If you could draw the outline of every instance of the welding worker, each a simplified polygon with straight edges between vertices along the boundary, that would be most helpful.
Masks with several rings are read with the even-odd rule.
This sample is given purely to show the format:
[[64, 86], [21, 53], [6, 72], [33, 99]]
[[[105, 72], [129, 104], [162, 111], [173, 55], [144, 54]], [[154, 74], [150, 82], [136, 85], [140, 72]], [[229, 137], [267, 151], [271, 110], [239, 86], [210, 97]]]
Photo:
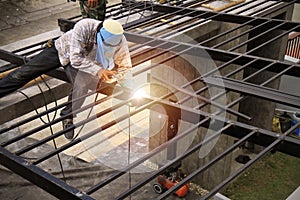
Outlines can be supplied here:
[[[72, 91], [68, 99], [71, 100], [77, 98], [88, 92], [88, 89], [92, 82], [110, 81], [112, 76], [115, 75], [120, 79], [121, 86], [129, 87], [131, 81], [128, 75], [132, 66], [126, 38], [123, 33], [122, 25], [117, 21], [112, 19], [108, 19], [102, 22], [94, 19], [83, 19], [75, 24], [74, 28], [65, 33], [61, 36], [51, 46], [51, 44], [27, 63], [0, 79], [0, 98], [20, 88], [28, 82], [45, 73], [61, 66], [63, 66], [67, 76], [72, 84]], [[82, 99], [66, 106], [61, 112], [61, 116], [65, 116], [73, 112], [71, 111], [81, 107], [85, 99]], [[74, 115], [70, 115], [69, 117], [63, 120], [63, 129], [73, 125], [73, 119]], [[65, 136], [67, 139], [71, 139], [75, 136], [73, 130], [66, 133]]]

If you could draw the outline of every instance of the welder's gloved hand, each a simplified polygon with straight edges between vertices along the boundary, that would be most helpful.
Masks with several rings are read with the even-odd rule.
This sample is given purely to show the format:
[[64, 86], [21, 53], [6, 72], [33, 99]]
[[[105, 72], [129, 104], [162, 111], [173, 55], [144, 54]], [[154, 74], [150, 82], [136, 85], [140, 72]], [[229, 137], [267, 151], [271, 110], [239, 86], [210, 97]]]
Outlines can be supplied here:
[[99, 70], [97, 74], [100, 80], [101, 80], [108, 83], [112, 83], [116, 81], [115, 79], [114, 81], [114, 77], [113, 79], [114, 75], [118, 72], [114, 71], [105, 69], [100, 69], [102, 70]]

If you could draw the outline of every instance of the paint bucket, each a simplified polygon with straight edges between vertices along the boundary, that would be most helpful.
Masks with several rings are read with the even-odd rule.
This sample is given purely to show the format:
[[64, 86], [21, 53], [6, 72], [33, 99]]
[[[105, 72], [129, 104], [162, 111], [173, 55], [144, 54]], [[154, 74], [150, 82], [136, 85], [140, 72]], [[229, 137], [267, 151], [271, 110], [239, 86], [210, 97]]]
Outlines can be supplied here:
[[[292, 116], [292, 126], [293, 126], [299, 122], [300, 122], [300, 113], [294, 113]], [[294, 132], [296, 135], [300, 137], [300, 127], [298, 127]]]

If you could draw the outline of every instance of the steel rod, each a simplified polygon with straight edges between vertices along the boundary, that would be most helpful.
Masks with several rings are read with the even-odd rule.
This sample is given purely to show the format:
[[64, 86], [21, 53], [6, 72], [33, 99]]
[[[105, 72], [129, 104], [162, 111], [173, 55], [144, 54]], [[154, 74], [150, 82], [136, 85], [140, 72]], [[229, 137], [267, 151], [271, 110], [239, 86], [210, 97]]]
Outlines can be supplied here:
[[287, 132], [282, 135], [279, 136], [277, 140], [276, 140], [271, 144], [263, 150], [253, 158], [245, 164], [234, 173], [213, 189], [207, 194], [202, 197], [201, 196], [201, 200], [205, 200], [208, 199], [218, 192], [221, 189], [230, 183], [230, 181], [234, 180], [236, 178], [241, 174], [244, 172], [252, 165], [260, 159], [264, 157], [267, 153], [271, 151], [284, 140], [285, 137], [293, 132], [296, 128], [300, 126], [300, 122], [298, 122], [295, 126], [290, 128]]
[[45, 171], [36, 166], [35, 166], [21, 158], [13, 154], [4, 148], [0, 147], [0, 164], [8, 168], [17, 174], [48, 192], [52, 195], [60, 199], [73, 199], [90, 200], [94, 199], [83, 193], [77, 189], [67, 184], [63, 181], [51, 175]]
[[[212, 135], [202, 141], [184, 153], [178, 156], [167, 164], [161, 167], [157, 170], [152, 173], [144, 179], [133, 186], [121, 194], [117, 197], [114, 198], [117, 199], [123, 199], [139, 189], [140, 188], [152, 180], [160, 174], [161, 174], [170, 167], [174, 164], [184, 159], [194, 153], [198, 150], [204, 145], [205, 145], [215, 139], [221, 135], [222, 131], [230, 127], [233, 124], [227, 124], [226, 126], [221, 129], [217, 131]], [[256, 132], [252, 131], [254, 133], [248, 135], [238, 142], [231, 146], [234, 149], [239, 146], [249, 138]], [[221, 156], [220, 155], [218, 160], [219, 160], [225, 156], [227, 155], [224, 151]]]
[[[206, 43], [221, 37], [224, 36], [225, 36], [232, 32], [244, 27], [244, 26], [248, 25], [256, 20], [260, 20], [262, 19], [254, 18], [244, 23], [239, 25], [239, 26], [232, 28], [220, 34], [214, 36], [204, 41], [200, 42], [200, 45], [204, 45]], [[281, 7], [279, 7], [277, 8], [271, 12], [269, 12], [269, 11], [261, 16], [262, 17], [264, 17], [269, 14], [277, 11], [283, 8]], [[286, 5], [282, 6], [285, 7], [293, 4], [297, 1], [295, 0], [291, 2], [290, 2]]]
[[[24, 148], [16, 152], [17, 155], [20, 155], [27, 152], [28, 151], [33, 149], [36, 147], [40, 146], [40, 145], [52, 140], [53, 139], [57, 137], [62, 135], [67, 132], [83, 125], [89, 122], [107, 114], [113, 110], [125, 105], [126, 103], [123, 102], [115, 105], [102, 111], [87, 118], [63, 130], [59, 131], [56, 133], [34, 143], [31, 145], [27, 146]], [[73, 142], [72, 140], [69, 144]], [[77, 141], [78, 142], [74, 144], [76, 144], [79, 142]], [[69, 145], [68, 147], [70, 147]]]
[[[275, 40], [279, 39], [279, 38], [284, 36], [284, 35], [288, 34], [288, 32], [284, 32], [279, 35], [275, 37], [274, 37], [266, 42], [254, 48], [249, 51], [248, 51], [244, 54], [249, 54], [253, 52], [266, 45], [267, 44], [268, 44], [274, 41]], [[298, 28], [300, 28], [300, 25], [297, 26], [292, 28], [288, 31], [290, 32], [294, 31]]]
[[229, 108], [225, 108], [224, 106], [205, 97], [198, 95], [195, 94], [189, 91], [188, 91], [181, 87], [176, 86], [176, 85], [166, 81], [162, 79], [152, 75], [151, 77], [158, 81], [159, 81], [181, 92], [190, 96], [198, 99], [205, 102], [206, 103], [210, 104], [230, 113], [248, 120], [252, 120], [250, 119], [252, 118], [244, 114], [240, 113], [239, 112]]
[[283, 22], [271, 28], [266, 31], [264, 31], [264, 32], [257, 35], [248, 40], [228, 49], [228, 51], [233, 51], [247, 44], [252, 41], [256, 40], [261, 37], [272, 31], [277, 29], [281, 26], [285, 25], [286, 23], [287, 22]]

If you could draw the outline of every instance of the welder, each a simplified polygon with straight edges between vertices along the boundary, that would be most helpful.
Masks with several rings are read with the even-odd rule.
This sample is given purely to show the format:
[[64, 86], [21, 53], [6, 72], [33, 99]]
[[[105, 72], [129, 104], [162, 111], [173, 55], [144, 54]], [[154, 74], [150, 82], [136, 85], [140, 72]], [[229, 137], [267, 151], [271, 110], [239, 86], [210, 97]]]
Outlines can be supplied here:
[[[49, 42], [46, 48], [19, 68], [11, 72], [0, 80], [0, 98], [17, 90], [33, 79], [52, 70], [62, 66], [73, 87], [68, 100], [76, 99], [87, 93], [89, 89], [96, 90], [100, 81], [110, 81], [113, 75], [117, 75], [121, 85], [127, 88], [131, 81], [130, 70], [132, 66], [127, 41], [123, 33], [124, 31], [122, 26], [117, 20], [109, 19], [102, 21], [87, 18], [77, 22], [74, 28], [65, 33], [53, 42]], [[69, 113], [80, 108], [84, 101], [84, 97], [82, 99], [69, 104], [61, 111], [61, 116], [65, 116], [63, 122], [63, 127], [66, 128], [73, 125], [73, 118], [77, 116]], [[65, 137], [71, 140], [74, 136], [74, 130], [65, 133]]]

